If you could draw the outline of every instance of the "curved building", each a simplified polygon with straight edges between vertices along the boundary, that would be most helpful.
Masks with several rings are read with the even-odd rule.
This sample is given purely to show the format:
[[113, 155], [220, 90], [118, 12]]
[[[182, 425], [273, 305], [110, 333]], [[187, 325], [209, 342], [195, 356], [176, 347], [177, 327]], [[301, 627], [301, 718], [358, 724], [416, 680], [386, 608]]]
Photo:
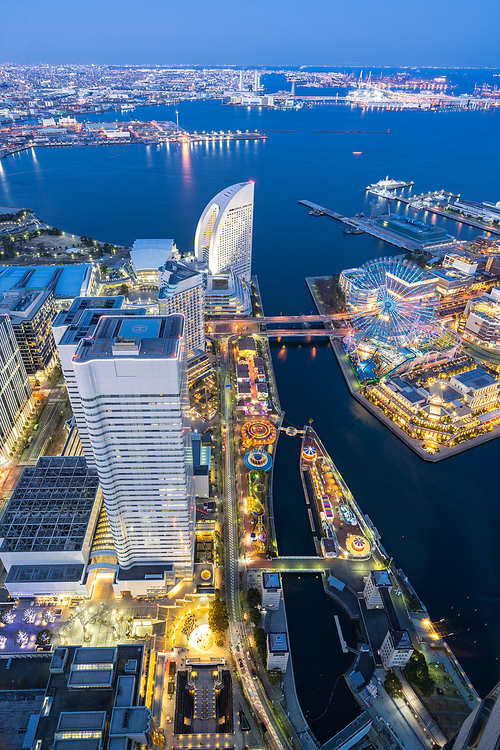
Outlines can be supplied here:
[[249, 282], [251, 275], [252, 238], [254, 194], [254, 182], [246, 182], [233, 185], [221, 191], [207, 205], [198, 223], [195, 238], [195, 254], [198, 260], [206, 264], [213, 275], [230, 271]]

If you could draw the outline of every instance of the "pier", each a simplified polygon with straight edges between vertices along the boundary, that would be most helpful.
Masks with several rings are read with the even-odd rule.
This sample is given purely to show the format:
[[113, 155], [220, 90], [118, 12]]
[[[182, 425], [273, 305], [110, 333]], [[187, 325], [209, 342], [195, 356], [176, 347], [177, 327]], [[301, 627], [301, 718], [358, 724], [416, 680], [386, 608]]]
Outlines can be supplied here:
[[[300, 204], [312, 209], [315, 213], [313, 215], [318, 216], [325, 215], [337, 220], [353, 228], [358, 229], [383, 241], [405, 250], [413, 251], [423, 249], [419, 243], [413, 242], [406, 237], [402, 237], [376, 224], [377, 219], [361, 217], [362, 218], [349, 218], [339, 213], [306, 200], [298, 200]], [[439, 245], [442, 247], [452, 244], [457, 241], [454, 237], [449, 236], [449, 240]], [[409, 202], [405, 198], [404, 202]]]
[[439, 209], [433, 206], [423, 204], [424, 200], [435, 198], [442, 195], [457, 198], [459, 197], [451, 193], [445, 193], [442, 191], [436, 191], [409, 198], [397, 194], [389, 189], [375, 188], [368, 188], [368, 192], [379, 197], [392, 201], [393, 200], [407, 205], [416, 210], [426, 211], [482, 230], [489, 233], [500, 235], [500, 227], [495, 227], [479, 220], [474, 219], [470, 217], [463, 216], [456, 211]]

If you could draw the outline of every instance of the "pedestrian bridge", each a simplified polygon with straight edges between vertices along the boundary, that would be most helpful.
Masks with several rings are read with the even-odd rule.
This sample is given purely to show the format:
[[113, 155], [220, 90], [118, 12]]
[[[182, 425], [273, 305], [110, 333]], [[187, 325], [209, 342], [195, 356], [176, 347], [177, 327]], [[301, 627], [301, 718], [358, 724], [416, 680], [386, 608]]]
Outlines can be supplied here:
[[329, 570], [328, 560], [317, 556], [303, 556], [299, 557], [293, 556], [285, 556], [270, 559], [249, 561], [246, 568], [257, 569], [273, 570], [285, 573], [319, 573], [323, 571]]

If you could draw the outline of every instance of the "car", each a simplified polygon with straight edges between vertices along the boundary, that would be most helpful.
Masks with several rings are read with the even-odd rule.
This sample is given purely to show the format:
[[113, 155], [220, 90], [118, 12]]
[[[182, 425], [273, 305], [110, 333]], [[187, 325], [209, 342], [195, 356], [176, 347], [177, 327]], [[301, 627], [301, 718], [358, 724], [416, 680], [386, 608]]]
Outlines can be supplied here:
[[239, 666], [242, 670], [244, 668], [244, 664], [241, 658], [238, 660]]
[[267, 732], [267, 728], [264, 722], [262, 720], [259, 725], [260, 728], [263, 734], [264, 734]]
[[171, 718], [170, 716], [166, 716], [166, 723], [171, 723]]
[[458, 697], [461, 697], [461, 694], [459, 690], [456, 690], [455, 692]]
[[257, 679], [257, 673], [255, 669], [253, 668], [251, 669], [252, 677], [255, 679]]

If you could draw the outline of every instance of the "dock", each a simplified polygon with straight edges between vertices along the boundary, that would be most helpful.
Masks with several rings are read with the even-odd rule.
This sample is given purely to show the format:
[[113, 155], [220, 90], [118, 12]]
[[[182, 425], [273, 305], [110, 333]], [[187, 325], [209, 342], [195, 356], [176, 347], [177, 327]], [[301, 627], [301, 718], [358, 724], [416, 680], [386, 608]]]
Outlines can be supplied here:
[[[390, 201], [395, 201], [406, 204], [415, 210], [427, 211], [445, 218], [477, 228], [489, 233], [500, 235], [500, 227], [494, 227], [478, 220], [464, 216], [452, 210], [448, 211], [422, 204], [425, 199], [432, 198], [438, 195], [442, 195], [444, 191], [437, 191], [407, 198], [387, 189], [368, 188], [368, 192], [379, 197], [384, 198]], [[444, 193], [452, 197], [459, 197], [449, 193]]]
[[[331, 210], [306, 200], [298, 200], [299, 204], [303, 205], [313, 210], [315, 216], [325, 215], [337, 220], [349, 226], [362, 231], [390, 244], [408, 251], [421, 250], [422, 246], [419, 243], [413, 242], [407, 238], [399, 236], [391, 231], [379, 226], [376, 222], [378, 217], [374, 219], [370, 218], [350, 218]], [[449, 235], [449, 239], [439, 246], [444, 247], [456, 243], [456, 238]]]

